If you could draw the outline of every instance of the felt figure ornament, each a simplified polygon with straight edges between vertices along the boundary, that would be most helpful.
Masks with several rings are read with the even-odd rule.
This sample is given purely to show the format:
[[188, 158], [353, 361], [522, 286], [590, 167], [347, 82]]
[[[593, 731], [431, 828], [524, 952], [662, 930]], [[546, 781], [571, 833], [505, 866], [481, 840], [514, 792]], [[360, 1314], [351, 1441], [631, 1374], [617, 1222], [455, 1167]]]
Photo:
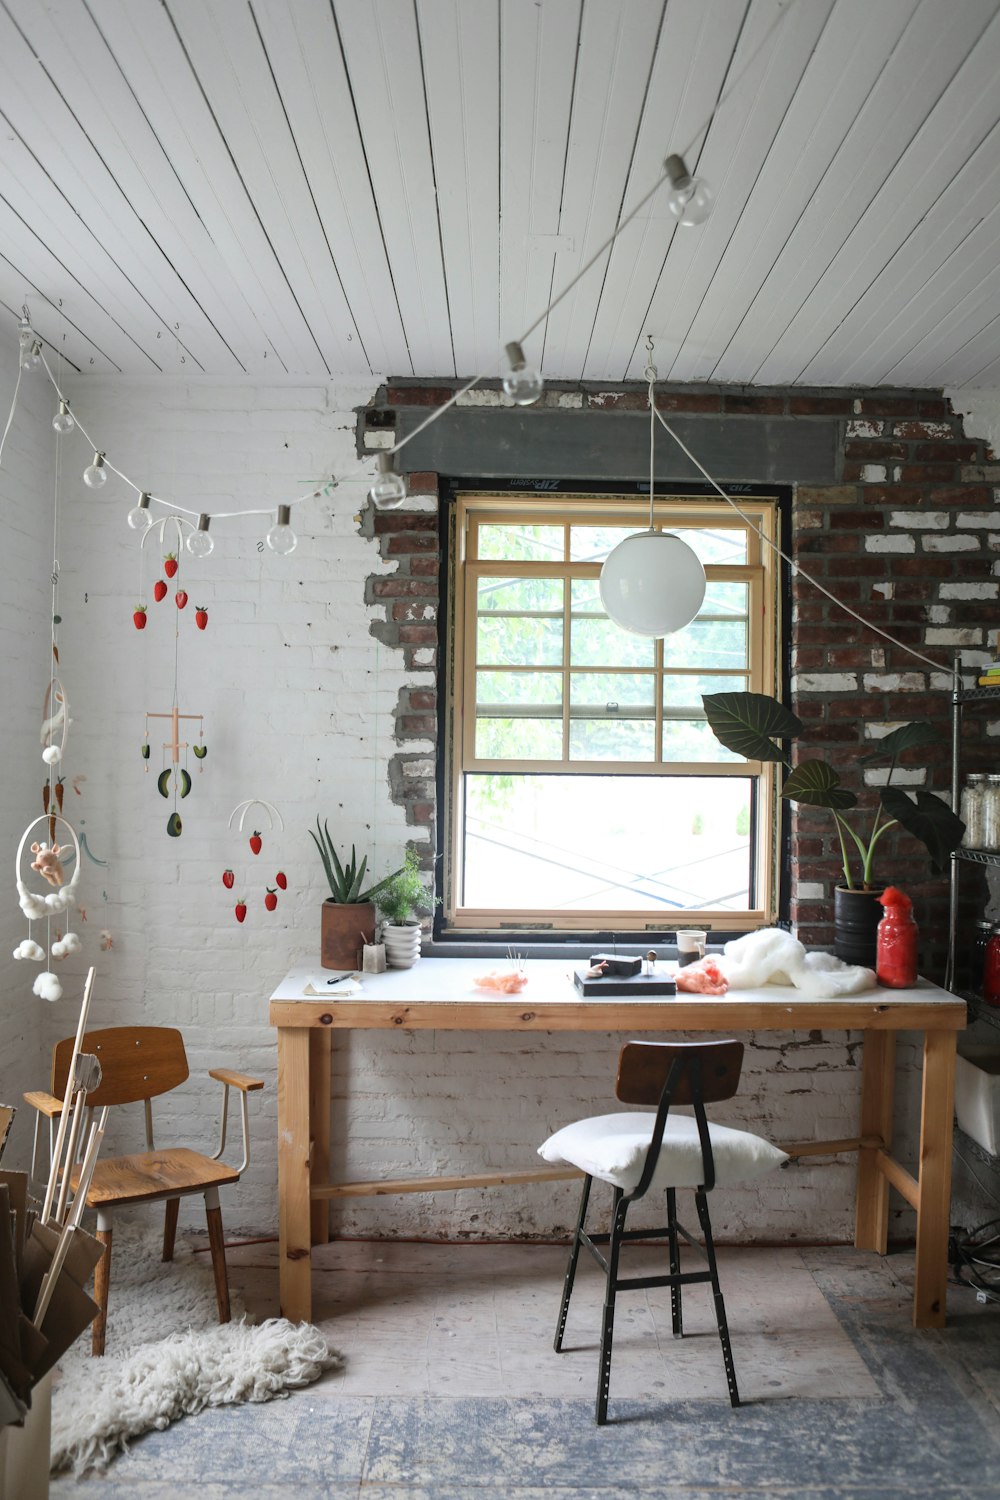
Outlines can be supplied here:
[[[14, 959], [41, 962], [45, 957], [45, 950], [31, 937], [30, 923], [58, 916], [75, 904], [82, 862], [80, 842], [74, 829], [60, 814], [44, 814], [31, 822], [22, 834], [15, 860], [15, 876], [20, 908], [29, 923], [29, 936], [12, 951]], [[22, 874], [22, 862], [29, 847], [28, 842], [38, 823], [61, 823], [67, 830], [72, 842], [62, 845], [31, 842], [30, 851], [35, 857], [30, 868], [52, 887], [47, 893], [31, 890]], [[32, 987], [35, 994], [49, 1001], [56, 1001], [62, 997], [62, 986], [57, 976], [49, 969], [36, 976]], [[80, 950], [79, 938], [71, 932], [67, 932], [51, 944], [51, 958], [57, 960]], [[67, 882], [62, 859], [68, 854], [72, 855], [74, 865], [71, 877]]]
[[[243, 835], [245, 827], [252, 810], [258, 809], [266, 813], [269, 831], [284, 829], [283, 819], [275, 806], [261, 799], [248, 799], [234, 807], [229, 819], [229, 828]], [[273, 913], [278, 905], [278, 892], [287, 890], [287, 877], [283, 870], [279, 870], [273, 879], [273, 885], [264, 884], [263, 905], [266, 912]], [[248, 837], [248, 847], [255, 858], [260, 855], [263, 845], [263, 833], [254, 825]], [[248, 909], [247, 897], [241, 896], [234, 909], [234, 914], [238, 923], [244, 924]], [[229, 866], [222, 871], [222, 884], [227, 891], [232, 890], [236, 879], [235, 871]], [[260, 812], [254, 812], [254, 823], [261, 821]]]

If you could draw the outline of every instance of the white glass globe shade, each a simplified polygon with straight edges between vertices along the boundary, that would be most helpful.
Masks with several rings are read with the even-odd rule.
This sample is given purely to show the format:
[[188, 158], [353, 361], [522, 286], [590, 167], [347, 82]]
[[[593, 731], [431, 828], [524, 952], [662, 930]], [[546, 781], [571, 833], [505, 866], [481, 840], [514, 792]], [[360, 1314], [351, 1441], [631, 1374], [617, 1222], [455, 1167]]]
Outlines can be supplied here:
[[405, 500], [407, 494], [405, 480], [395, 471], [387, 470], [378, 474], [369, 492], [371, 499], [376, 506], [383, 509], [399, 507]]
[[83, 475], [84, 483], [91, 488], [100, 488], [106, 483], [107, 475], [104, 465], [95, 463], [86, 468]]
[[190, 554], [198, 558], [204, 558], [210, 555], [214, 547], [214, 540], [208, 530], [196, 530], [189, 535], [186, 541], [186, 547]]
[[277, 554], [284, 556], [294, 551], [297, 545], [297, 537], [290, 525], [278, 523], [267, 532], [266, 541], [269, 548]]
[[613, 622], [629, 632], [650, 637], [661, 637], [683, 629], [695, 618], [705, 597], [706, 581], [703, 566], [691, 547], [672, 533], [647, 531], [628, 536], [611, 551], [603, 566], [600, 578], [600, 595], [605, 610]]
[[127, 521], [130, 528], [139, 531], [144, 531], [153, 523], [148, 508], [137, 505], [128, 512]]

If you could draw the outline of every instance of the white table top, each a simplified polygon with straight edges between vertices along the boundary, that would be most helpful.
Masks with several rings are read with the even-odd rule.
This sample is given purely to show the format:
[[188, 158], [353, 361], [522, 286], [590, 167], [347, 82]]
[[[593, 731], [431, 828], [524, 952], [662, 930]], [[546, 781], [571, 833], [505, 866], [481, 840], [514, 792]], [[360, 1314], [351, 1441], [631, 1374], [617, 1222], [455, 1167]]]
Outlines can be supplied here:
[[[423, 1002], [454, 1003], [480, 1000], [525, 1005], [589, 1004], [622, 1007], [633, 1005], [669, 1007], [692, 1000], [712, 1003], [713, 997], [680, 993], [676, 996], [652, 997], [647, 995], [595, 997], [584, 1000], [573, 984], [574, 961], [567, 959], [528, 959], [524, 965], [529, 982], [518, 995], [476, 989], [476, 976], [510, 971], [506, 956], [485, 959], [423, 957], [410, 969], [390, 969], [381, 975], [361, 974], [361, 994], [341, 995], [344, 985], [332, 985], [325, 995], [305, 994], [306, 985], [312, 982], [317, 990], [324, 978], [337, 978], [342, 971], [324, 971], [317, 961], [304, 961], [293, 967], [273, 992], [271, 1001], [338, 1004], [342, 1001], [358, 1008], [366, 1002], [415, 1005]], [[961, 1004], [956, 996], [921, 978], [913, 988], [897, 990], [880, 988], [815, 1004], [856, 1005], [859, 1011], [869, 1011], [873, 1004], [897, 1010], [912, 1004], [950, 1006]], [[793, 987], [770, 985], [760, 988], [728, 992], [723, 1003], [751, 1006], [809, 1002], [810, 997]], [[657, 972], [674, 974], [677, 964], [660, 961]]]

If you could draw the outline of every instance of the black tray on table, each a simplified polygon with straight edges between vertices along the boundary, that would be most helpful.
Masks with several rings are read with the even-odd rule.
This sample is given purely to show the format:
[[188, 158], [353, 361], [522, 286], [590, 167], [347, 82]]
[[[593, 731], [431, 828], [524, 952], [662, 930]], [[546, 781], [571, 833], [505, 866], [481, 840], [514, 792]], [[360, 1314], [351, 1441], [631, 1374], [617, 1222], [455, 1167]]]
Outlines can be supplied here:
[[673, 996], [677, 993], [674, 978], [658, 974], [649, 976], [641, 974], [628, 977], [587, 978], [584, 970], [576, 970], [573, 977], [575, 986], [584, 998], [617, 997], [639, 998], [644, 996], [653, 998]]

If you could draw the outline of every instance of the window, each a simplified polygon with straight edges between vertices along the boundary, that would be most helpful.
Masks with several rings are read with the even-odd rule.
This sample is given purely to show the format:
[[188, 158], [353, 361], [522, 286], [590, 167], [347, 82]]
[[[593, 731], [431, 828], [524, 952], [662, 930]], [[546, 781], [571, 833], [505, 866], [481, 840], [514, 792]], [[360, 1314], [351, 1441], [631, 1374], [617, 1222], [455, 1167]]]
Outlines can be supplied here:
[[[445, 792], [445, 927], [458, 929], [655, 930], [694, 924], [742, 930], [774, 920], [776, 823], [772, 768], [738, 758], [720, 747], [704, 720], [702, 694], [731, 691], [775, 691], [778, 636], [776, 573], [771, 550], [722, 500], [674, 497], [657, 503], [655, 524], [684, 536], [706, 566], [707, 588], [701, 612], [686, 630], [656, 641], [622, 631], [604, 614], [598, 589], [602, 560], [622, 538], [650, 524], [642, 497], [460, 494], [456, 501], [452, 529], [448, 757]], [[768, 535], [777, 535], [777, 501], [740, 497], [741, 509]]]

